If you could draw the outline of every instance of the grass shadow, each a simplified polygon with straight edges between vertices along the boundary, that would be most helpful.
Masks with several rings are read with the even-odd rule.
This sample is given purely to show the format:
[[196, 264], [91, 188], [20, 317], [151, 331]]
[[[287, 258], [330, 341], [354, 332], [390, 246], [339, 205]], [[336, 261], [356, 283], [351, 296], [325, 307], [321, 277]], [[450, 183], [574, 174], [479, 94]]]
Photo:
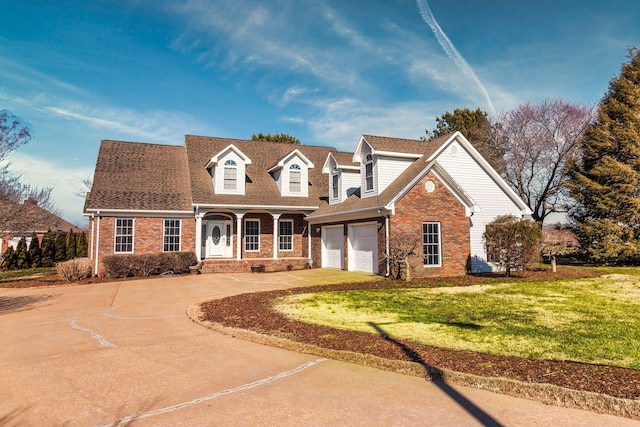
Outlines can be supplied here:
[[396, 340], [383, 330], [379, 325], [374, 322], [368, 322], [371, 327], [385, 340], [392, 343], [400, 348], [410, 359], [410, 360], [419, 364], [423, 367], [426, 375], [430, 380], [459, 405], [486, 427], [503, 427], [500, 423], [480, 408], [451, 386], [444, 382], [444, 376], [442, 370], [426, 363], [417, 352], [405, 344]]
[[29, 310], [35, 308], [35, 305], [44, 302], [51, 300], [57, 295], [45, 294], [40, 295], [24, 296], [0, 296], [0, 314], [4, 314], [13, 312], [17, 312]]

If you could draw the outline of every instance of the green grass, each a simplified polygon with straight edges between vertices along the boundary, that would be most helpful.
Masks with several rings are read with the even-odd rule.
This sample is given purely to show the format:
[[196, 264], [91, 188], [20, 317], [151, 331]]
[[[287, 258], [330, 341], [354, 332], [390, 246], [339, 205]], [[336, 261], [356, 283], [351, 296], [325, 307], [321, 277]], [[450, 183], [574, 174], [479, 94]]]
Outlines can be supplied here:
[[282, 300], [276, 308], [290, 316], [303, 321], [340, 328], [375, 333], [374, 324], [391, 336], [442, 347], [532, 358], [579, 361], [640, 369], [640, 268], [602, 269], [603, 276], [599, 278], [542, 282], [515, 282], [466, 287], [421, 288], [331, 292], [293, 295]]
[[0, 272], [0, 283], [5, 282], [13, 281], [23, 279], [34, 276], [46, 275], [55, 272], [55, 268], [51, 267], [43, 267], [41, 268], [28, 269], [20, 270], [16, 270], [6, 271]]

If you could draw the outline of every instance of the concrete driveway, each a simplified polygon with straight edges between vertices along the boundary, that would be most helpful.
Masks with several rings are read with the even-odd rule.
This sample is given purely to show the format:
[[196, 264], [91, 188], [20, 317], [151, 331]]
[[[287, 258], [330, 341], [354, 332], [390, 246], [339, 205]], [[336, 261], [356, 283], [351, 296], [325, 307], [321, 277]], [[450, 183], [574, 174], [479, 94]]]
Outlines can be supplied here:
[[282, 273], [187, 276], [103, 284], [30, 289], [0, 289], [0, 425], [19, 426], [59, 426], [136, 425], [144, 426], [309, 425], [387, 426], [396, 425], [470, 426], [477, 425], [536, 426], [640, 425], [627, 419], [550, 406], [470, 388], [441, 386], [421, 379], [260, 345], [213, 332], [194, 323], [184, 314], [188, 306], [199, 301], [239, 293], [356, 279], [361, 276], [329, 269]]

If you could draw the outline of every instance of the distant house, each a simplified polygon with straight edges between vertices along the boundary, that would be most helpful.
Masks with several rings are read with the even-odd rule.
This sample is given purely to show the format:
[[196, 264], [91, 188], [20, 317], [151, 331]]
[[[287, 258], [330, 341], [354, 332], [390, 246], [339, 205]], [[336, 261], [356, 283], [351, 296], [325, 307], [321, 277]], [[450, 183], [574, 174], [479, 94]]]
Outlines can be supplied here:
[[42, 208], [32, 199], [27, 199], [21, 204], [16, 203], [9, 201], [0, 201], [0, 214], [2, 217], [0, 220], [0, 252], [4, 253], [10, 245], [15, 249], [21, 238], [25, 237], [29, 246], [34, 232], [42, 243], [42, 237], [49, 231], [63, 233], [67, 233], [70, 229], [75, 233], [85, 231], [70, 223], [58, 216]]
[[387, 255], [396, 235], [405, 234], [420, 240], [419, 253], [412, 258], [413, 275], [456, 275], [471, 271], [487, 271], [493, 268], [487, 259], [482, 237], [485, 225], [499, 215], [510, 214], [520, 216], [530, 213], [529, 209], [460, 133], [454, 133], [429, 142], [365, 135], [360, 140], [352, 154], [326, 147], [196, 136], [186, 136], [183, 146], [174, 146], [132, 142], [102, 141], [96, 165], [92, 190], [87, 196], [84, 213], [89, 219], [90, 257], [94, 260], [96, 271], [101, 271], [101, 261], [105, 255], [176, 251], [194, 251], [203, 264], [203, 272], [229, 272], [248, 271], [258, 264], [268, 271], [321, 267], [388, 274]]

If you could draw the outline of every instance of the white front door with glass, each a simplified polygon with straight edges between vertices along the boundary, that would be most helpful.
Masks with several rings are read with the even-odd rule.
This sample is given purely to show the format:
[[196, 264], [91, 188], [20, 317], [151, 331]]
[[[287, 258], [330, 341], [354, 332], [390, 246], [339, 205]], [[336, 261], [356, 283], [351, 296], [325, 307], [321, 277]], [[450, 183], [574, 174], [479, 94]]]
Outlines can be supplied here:
[[233, 256], [232, 227], [231, 221], [208, 220], [203, 222], [202, 229], [202, 239], [205, 258], [224, 258]]

